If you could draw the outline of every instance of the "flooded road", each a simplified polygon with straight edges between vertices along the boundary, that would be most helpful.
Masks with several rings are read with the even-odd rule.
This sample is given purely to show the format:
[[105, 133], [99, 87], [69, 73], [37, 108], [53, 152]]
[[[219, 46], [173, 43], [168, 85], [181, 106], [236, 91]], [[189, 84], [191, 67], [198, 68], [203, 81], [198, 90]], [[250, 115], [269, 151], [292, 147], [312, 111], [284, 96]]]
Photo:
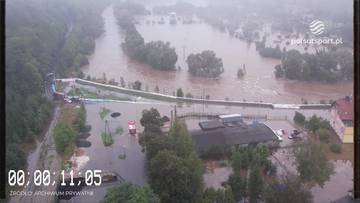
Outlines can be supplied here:
[[[129, 59], [120, 48], [124, 36], [116, 22], [112, 7], [108, 7], [102, 14], [104, 21], [104, 34], [96, 40], [96, 46], [94, 54], [89, 57], [89, 65], [83, 69], [86, 76], [101, 78], [104, 72], [108, 80], [113, 78], [119, 82], [122, 76], [127, 83], [139, 80], [143, 83], [143, 88], [147, 87], [152, 92], [157, 84], [161, 93], [172, 94], [179, 87], [197, 97], [209, 94], [211, 99], [223, 99], [227, 97], [231, 100], [244, 100], [284, 103], [300, 103], [302, 98], [314, 103], [324, 100], [334, 100], [340, 97], [352, 94], [352, 83], [340, 83], [333, 85], [321, 84], [314, 82], [300, 82], [276, 79], [273, 73], [275, 65], [279, 64], [279, 60], [261, 57], [255, 49], [255, 45], [244, 42], [216, 29], [205, 23], [185, 24], [170, 25], [167, 17], [165, 17], [165, 24], [147, 24], [147, 20], [159, 20], [159, 16], [148, 16], [139, 20], [137, 28], [146, 41], [158, 40], [169, 41], [176, 49], [178, 56], [177, 66], [181, 66], [181, 70], [165, 72], [153, 69], [147, 65], [141, 64]], [[225, 71], [218, 80], [195, 77], [188, 73], [185, 60], [188, 55], [206, 49], [214, 50], [218, 56], [222, 58]], [[237, 79], [237, 70], [245, 64], [247, 74], [241, 79]]]

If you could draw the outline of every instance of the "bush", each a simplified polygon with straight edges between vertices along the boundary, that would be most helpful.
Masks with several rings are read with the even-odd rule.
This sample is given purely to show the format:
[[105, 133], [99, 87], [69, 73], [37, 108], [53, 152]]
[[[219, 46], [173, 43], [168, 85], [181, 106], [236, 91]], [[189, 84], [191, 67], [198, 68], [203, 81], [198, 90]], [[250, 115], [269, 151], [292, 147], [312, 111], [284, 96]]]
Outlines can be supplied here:
[[113, 144], [114, 142], [113, 138], [112, 137], [111, 133], [107, 133], [103, 132], [102, 131], [101, 136], [104, 146], [109, 146]]
[[322, 128], [321, 128], [317, 130], [316, 133], [318, 135], [321, 142], [328, 143], [329, 141], [329, 135], [330, 137], [329, 133], [330, 134], [329, 130]]
[[244, 148], [241, 148], [237, 151], [232, 154], [232, 166], [234, 171], [241, 170], [239, 169], [247, 170], [249, 167], [251, 163], [253, 155], [253, 152], [251, 148], [247, 147], [242, 147]]
[[132, 85], [132, 88], [135, 90], [141, 90], [142, 83], [140, 81], [136, 80]]
[[305, 116], [299, 112], [296, 111], [293, 120], [296, 124], [298, 124], [302, 126], [305, 124]]
[[275, 76], [276, 78], [280, 78], [284, 76], [285, 73], [284, 72], [283, 67], [282, 69], [281, 65], [276, 65], [275, 68], [275, 72], [274, 70]]
[[326, 120], [321, 117], [319, 117], [315, 115], [313, 115], [310, 119], [305, 122], [305, 127], [309, 130], [313, 132], [315, 132], [319, 129], [321, 128], [326, 129], [330, 129], [330, 125], [329, 121]]
[[78, 113], [76, 116], [76, 118], [73, 124], [74, 124], [75, 130], [79, 132], [89, 132], [91, 129], [91, 125], [89, 130], [88, 128], [90, 127], [88, 125], [87, 127], [85, 126], [86, 122], [86, 110], [83, 104], [82, 104]]
[[330, 147], [330, 151], [332, 151], [334, 153], [341, 153], [341, 145], [337, 144], [334, 144], [330, 145], [329, 149]]
[[182, 88], [178, 88], [180, 89], [177, 89], [176, 96], [179, 97], [184, 97], [184, 94]]

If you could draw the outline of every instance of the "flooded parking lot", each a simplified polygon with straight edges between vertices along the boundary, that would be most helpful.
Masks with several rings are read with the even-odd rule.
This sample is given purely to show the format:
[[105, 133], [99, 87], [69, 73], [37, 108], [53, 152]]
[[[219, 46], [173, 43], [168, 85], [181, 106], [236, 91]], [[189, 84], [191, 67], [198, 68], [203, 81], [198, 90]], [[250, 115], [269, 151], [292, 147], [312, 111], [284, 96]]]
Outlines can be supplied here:
[[[79, 165], [79, 170], [96, 169], [114, 172], [121, 176], [124, 180], [135, 184], [144, 185], [147, 181], [145, 171], [145, 155], [142, 151], [141, 147], [138, 143], [138, 136], [128, 134], [127, 123], [130, 119], [136, 121], [137, 132], [141, 132], [142, 128], [140, 124], [141, 112], [145, 109], [156, 108], [163, 117], [165, 115], [171, 118], [171, 111], [174, 111], [176, 106], [177, 114], [185, 114], [189, 112], [201, 112], [203, 111], [221, 114], [237, 113], [246, 114], [265, 114], [269, 116], [286, 118], [284, 117], [292, 118], [294, 114], [295, 110], [278, 109], [264, 109], [237, 107], [228, 107], [212, 105], [190, 104], [177, 105], [174, 103], [169, 103], [140, 99], [136, 102], [132, 101], [114, 102], [97, 102], [89, 103], [85, 105], [87, 112], [87, 124], [92, 125], [91, 134], [87, 139], [92, 145], [87, 148], [79, 148], [83, 151], [79, 155], [89, 157]], [[225, 174], [218, 176], [222, 169], [212, 171], [204, 176], [208, 185], [220, 185], [230, 173], [226, 168], [228, 175]], [[282, 128], [289, 131], [293, 128], [289, 121], [283, 120], [265, 120], [263, 121], [273, 129]], [[105, 130], [105, 120], [108, 120], [109, 128], [115, 143], [110, 146], [105, 148], [100, 134]], [[112, 112], [118, 112], [122, 114], [117, 118], [113, 118], [108, 115], [102, 120], [99, 114], [102, 108], [108, 109]], [[110, 187], [110, 185], [97, 188], [91, 188], [97, 198], [101, 199], [106, 194], [106, 188]], [[310, 116], [314, 113], [325, 116], [328, 114], [328, 110], [301, 110], [305, 115]], [[189, 129], [198, 128], [199, 119], [186, 120]], [[75, 200], [85, 201], [88, 196], [77, 196]], [[120, 134], [116, 134], [115, 131], [121, 127], [124, 131]], [[285, 139], [284, 144], [291, 141]], [[120, 157], [126, 153], [125, 159]]]

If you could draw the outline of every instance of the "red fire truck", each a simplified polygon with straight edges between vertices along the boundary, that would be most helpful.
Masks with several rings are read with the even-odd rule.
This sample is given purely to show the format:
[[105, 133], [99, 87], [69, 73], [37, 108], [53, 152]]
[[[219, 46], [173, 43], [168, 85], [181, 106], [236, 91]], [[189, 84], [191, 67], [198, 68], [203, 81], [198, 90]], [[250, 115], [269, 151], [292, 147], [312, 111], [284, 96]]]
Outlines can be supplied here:
[[129, 134], [133, 134], [132, 135], [136, 134], [136, 129], [135, 120], [129, 120], [128, 123], [128, 128]]

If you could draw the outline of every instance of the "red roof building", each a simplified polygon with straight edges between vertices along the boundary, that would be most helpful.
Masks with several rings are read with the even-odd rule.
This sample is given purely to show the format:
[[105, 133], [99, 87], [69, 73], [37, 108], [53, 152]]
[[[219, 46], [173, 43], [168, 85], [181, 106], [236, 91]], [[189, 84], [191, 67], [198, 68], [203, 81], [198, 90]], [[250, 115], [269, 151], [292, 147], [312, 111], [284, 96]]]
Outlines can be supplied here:
[[353, 124], [354, 106], [353, 101], [350, 96], [346, 96], [345, 98], [338, 99], [334, 104], [332, 110], [331, 108], [330, 124], [339, 137], [342, 142], [345, 143], [352, 143], [353, 141]]
[[344, 97], [346, 98], [342, 98], [336, 101], [335, 106], [337, 113], [339, 117], [342, 121], [353, 121], [353, 117], [354, 107], [353, 100], [349, 97]]

